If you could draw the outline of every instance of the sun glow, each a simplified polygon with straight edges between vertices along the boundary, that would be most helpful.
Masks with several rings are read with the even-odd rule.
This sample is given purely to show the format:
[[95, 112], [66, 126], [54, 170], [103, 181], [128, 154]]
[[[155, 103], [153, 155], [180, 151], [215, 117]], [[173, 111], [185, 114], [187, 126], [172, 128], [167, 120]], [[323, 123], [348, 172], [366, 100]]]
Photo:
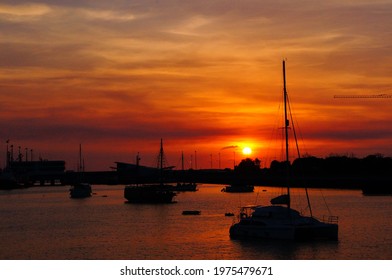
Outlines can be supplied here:
[[250, 155], [252, 152], [251, 148], [247, 147], [244, 147], [242, 151], [243, 154], [246, 155]]

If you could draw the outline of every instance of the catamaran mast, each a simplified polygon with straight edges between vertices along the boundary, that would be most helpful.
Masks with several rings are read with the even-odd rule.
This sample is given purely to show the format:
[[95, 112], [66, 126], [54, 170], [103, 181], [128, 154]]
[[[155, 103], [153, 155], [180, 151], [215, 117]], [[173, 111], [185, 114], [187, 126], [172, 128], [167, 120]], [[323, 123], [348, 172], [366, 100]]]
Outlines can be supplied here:
[[[288, 98], [286, 87], [286, 79], [285, 66], [285, 62], [283, 59], [283, 69], [284, 91], [284, 101], [285, 127], [286, 149], [286, 153], [287, 175], [287, 189], [288, 199], [287, 204], [289, 209], [290, 207], [290, 180], [289, 182], [290, 174], [289, 152], [288, 131], [289, 125], [290, 123], [287, 114], [287, 106], [289, 101]], [[313, 216], [311, 207], [310, 200], [307, 188], [305, 188], [305, 190], [307, 201], [308, 207], [310, 212], [310, 216]], [[297, 142], [297, 138], [294, 125], [293, 126], [293, 131], [296, 144], [297, 148], [298, 158], [301, 158]], [[291, 108], [290, 111], [290, 117], [292, 121], [293, 123], [293, 121], [291, 113]]]
[[285, 133], [285, 142], [286, 158], [287, 178], [287, 192], [288, 198], [287, 205], [289, 209], [290, 207], [290, 195], [289, 176], [289, 170], [290, 166], [289, 157], [289, 146], [288, 135], [289, 121], [287, 115], [287, 99], [286, 80], [285, 61], [284, 59], [283, 61], [283, 81], [284, 101], [284, 113], [285, 127], [284, 125]]

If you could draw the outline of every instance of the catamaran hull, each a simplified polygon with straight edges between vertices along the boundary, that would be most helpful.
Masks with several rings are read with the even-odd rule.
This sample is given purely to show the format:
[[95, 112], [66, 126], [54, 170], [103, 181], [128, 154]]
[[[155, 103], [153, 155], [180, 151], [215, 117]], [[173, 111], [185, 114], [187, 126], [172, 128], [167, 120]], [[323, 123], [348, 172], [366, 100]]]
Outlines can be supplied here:
[[230, 227], [230, 237], [234, 239], [252, 239], [256, 238], [265, 239], [287, 239], [291, 240], [295, 238], [295, 233], [294, 228], [285, 226], [275, 226], [266, 228], [266, 227], [255, 225], [247, 225], [235, 224]]
[[262, 239], [292, 240], [338, 240], [338, 226], [334, 224], [306, 225], [299, 226], [289, 225], [264, 226], [258, 225], [247, 225], [235, 224], [230, 227], [230, 237], [234, 239], [255, 239], [253, 238]]
[[300, 226], [296, 227], [295, 232], [295, 240], [338, 240], [338, 225], [336, 224], [319, 224], [321, 225], [313, 226]]

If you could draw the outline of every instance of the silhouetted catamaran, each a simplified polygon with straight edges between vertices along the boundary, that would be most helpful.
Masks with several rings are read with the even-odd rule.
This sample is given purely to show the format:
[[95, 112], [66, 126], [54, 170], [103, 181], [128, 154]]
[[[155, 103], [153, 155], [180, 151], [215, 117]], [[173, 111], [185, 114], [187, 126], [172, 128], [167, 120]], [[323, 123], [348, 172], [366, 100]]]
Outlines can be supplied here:
[[[338, 228], [336, 216], [329, 216], [326, 221], [321, 221], [313, 217], [310, 206], [310, 201], [306, 190], [308, 204], [310, 211], [310, 216], [303, 216], [297, 211], [291, 208], [291, 201], [289, 180], [287, 180], [286, 193], [271, 200], [271, 205], [267, 206], [254, 206], [242, 207], [239, 216], [239, 221], [231, 226], [229, 231], [232, 238], [251, 238], [274, 239], [301, 240], [327, 239], [334, 240], [338, 240]], [[284, 98], [284, 118], [285, 140], [286, 162], [288, 168], [290, 167], [289, 158], [289, 147], [288, 143], [289, 137], [288, 135], [289, 121], [287, 114], [288, 97], [286, 89], [286, 84], [285, 61], [283, 61], [283, 78], [284, 88], [283, 92]], [[286, 175], [289, 176], [289, 171]]]

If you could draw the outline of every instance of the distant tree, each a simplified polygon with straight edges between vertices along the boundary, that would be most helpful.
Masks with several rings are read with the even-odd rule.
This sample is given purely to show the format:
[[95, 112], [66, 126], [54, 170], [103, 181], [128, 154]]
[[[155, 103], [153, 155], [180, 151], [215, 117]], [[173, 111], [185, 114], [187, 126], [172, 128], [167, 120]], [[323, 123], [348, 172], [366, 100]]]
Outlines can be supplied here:
[[294, 174], [303, 175], [312, 175], [310, 176], [318, 175], [322, 174], [324, 170], [324, 164], [325, 160], [321, 158], [319, 158], [312, 156], [308, 156], [306, 157], [295, 159], [292, 165], [292, 169], [294, 173]]
[[381, 154], [375, 154], [373, 155], [369, 155], [366, 157], [362, 159], [362, 164], [363, 172], [366, 174], [374, 176], [376, 175], [389, 176], [392, 174], [392, 159], [389, 157], [385, 157]]
[[287, 171], [290, 166], [290, 163], [285, 161], [281, 161], [273, 160], [270, 165], [270, 175], [279, 176], [285, 176], [287, 175]]
[[243, 159], [235, 168], [235, 171], [238, 173], [247, 174], [254, 173], [260, 171], [260, 167], [261, 161], [258, 159], [253, 160], [249, 158], [245, 158], [247, 159]]

